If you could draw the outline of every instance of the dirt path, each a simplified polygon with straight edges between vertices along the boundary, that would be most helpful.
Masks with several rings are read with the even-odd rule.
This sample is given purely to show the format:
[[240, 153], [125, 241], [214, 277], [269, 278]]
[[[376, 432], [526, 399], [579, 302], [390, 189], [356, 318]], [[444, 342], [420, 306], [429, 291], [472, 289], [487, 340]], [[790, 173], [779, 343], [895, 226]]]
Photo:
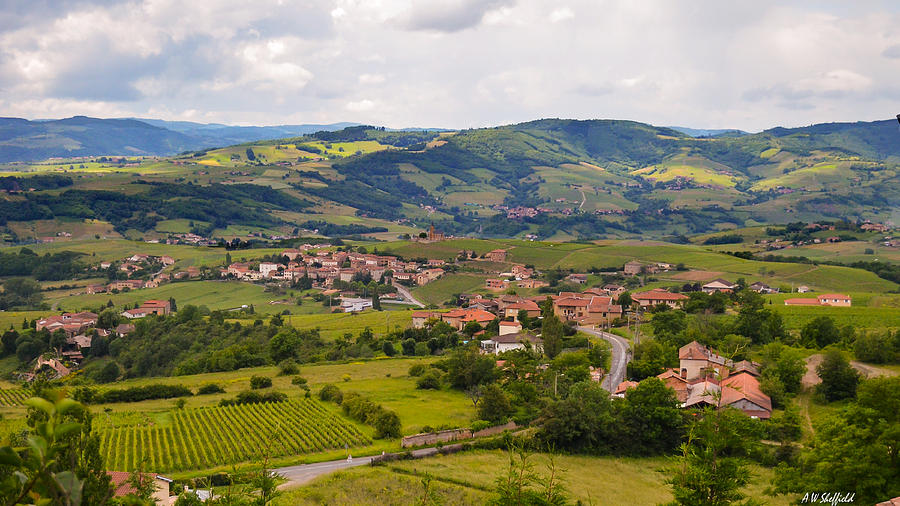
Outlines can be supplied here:
[[[807, 370], [802, 379], [802, 384], [803, 388], [810, 388], [820, 383], [821, 380], [816, 372], [816, 369], [823, 359], [823, 354], [815, 354], [807, 357], [806, 362]], [[864, 378], [869, 378], [881, 376], [895, 376], [898, 374], [896, 371], [857, 361], [850, 361], [852, 367], [861, 373]]]

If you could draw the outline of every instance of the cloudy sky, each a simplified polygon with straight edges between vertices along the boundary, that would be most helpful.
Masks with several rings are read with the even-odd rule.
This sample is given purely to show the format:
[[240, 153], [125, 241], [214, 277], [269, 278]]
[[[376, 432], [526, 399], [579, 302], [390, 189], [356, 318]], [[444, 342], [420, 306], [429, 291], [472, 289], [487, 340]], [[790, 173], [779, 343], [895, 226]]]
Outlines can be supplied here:
[[820, 122], [886, 119], [900, 112], [900, 9], [897, 2], [660, 1], [552, 0], [190, 0], [3, 0], [0, 9], [0, 115], [33, 118], [58, 118], [79, 114], [102, 117], [130, 116], [238, 124], [322, 123], [352, 121], [397, 127], [418, 126], [460, 128], [502, 124], [546, 117], [634, 119], [660, 125], [757, 130], [777, 125], [796, 126]]

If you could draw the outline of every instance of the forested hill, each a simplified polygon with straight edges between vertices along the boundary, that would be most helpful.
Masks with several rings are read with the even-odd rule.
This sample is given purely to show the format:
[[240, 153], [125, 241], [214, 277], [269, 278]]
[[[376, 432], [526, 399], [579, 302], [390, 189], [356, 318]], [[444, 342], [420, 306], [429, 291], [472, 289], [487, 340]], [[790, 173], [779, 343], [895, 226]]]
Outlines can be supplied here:
[[[24, 174], [9, 182], [10, 188], [35, 188], [36, 193], [0, 199], [0, 222], [23, 221], [22, 209], [30, 210], [26, 221], [76, 218], [108, 220], [121, 234], [165, 233], [156, 223], [176, 228], [172, 220], [190, 220], [189, 227], [218, 235], [236, 223], [281, 232], [317, 222], [321, 231], [353, 233], [412, 234], [432, 224], [448, 234], [490, 237], [534, 236], [557, 240], [611, 236], [675, 236], [764, 224], [843, 219], [889, 222], [900, 193], [900, 134], [894, 121], [818, 124], [800, 128], [775, 128], [751, 135], [738, 132], [697, 138], [675, 129], [630, 121], [543, 119], [513, 125], [457, 131], [396, 131], [362, 125], [267, 141], [255, 141], [223, 148], [194, 150], [167, 159], [99, 159], [7, 165]], [[113, 122], [136, 152], [150, 149], [147, 138], [178, 152], [189, 142], [185, 135], [131, 120], [98, 120], [75, 118], [58, 122], [33, 122], [35, 141], [28, 149], [43, 150], [39, 136], [66, 136], [98, 143], [114, 141], [97, 136], [98, 122]], [[60, 171], [72, 180], [72, 188], [59, 192], [28, 181], [26, 173]], [[0, 121], [0, 150], [12, 143], [10, 132], [24, 120]], [[111, 208], [101, 202], [125, 201], [118, 192], [143, 195]], [[234, 213], [192, 212], [193, 207], [208, 210], [227, 207]], [[178, 185], [193, 184], [190, 192], [165, 193]], [[268, 186], [270, 194], [249, 190]], [[33, 234], [34, 227], [11, 228]]]

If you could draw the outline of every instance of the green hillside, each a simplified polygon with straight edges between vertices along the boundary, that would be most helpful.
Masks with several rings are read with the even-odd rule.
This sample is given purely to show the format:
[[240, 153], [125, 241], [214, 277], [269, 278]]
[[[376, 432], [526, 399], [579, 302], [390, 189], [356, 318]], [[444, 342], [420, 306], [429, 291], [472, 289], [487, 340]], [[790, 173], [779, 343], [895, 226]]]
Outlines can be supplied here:
[[799, 129], [778, 128], [755, 134], [693, 138], [674, 130], [629, 121], [544, 119], [520, 124], [456, 132], [392, 131], [366, 126], [194, 152], [174, 157], [102, 157], [0, 165], [0, 230], [6, 240], [24, 240], [66, 232], [84, 238], [96, 236], [156, 239], [187, 231], [228, 240], [250, 234], [279, 235], [373, 236], [384, 240], [418, 232], [431, 224], [447, 234], [491, 238], [535, 236], [542, 239], [653, 238], [696, 234], [765, 224], [834, 219], [890, 221], [893, 202], [900, 200], [900, 145], [895, 127], [887, 122], [815, 125]]

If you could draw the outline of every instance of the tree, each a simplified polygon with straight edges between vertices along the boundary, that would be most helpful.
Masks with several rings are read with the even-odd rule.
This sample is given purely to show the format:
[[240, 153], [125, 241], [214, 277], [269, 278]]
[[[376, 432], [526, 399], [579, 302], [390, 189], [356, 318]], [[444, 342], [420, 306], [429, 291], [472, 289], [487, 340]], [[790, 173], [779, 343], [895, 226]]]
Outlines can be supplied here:
[[898, 356], [898, 350], [895, 350], [893, 340], [889, 331], [873, 332], [862, 333], [857, 337], [853, 347], [854, 353], [858, 360], [875, 363], [887, 363], [895, 361]]
[[94, 379], [100, 383], [109, 383], [115, 381], [119, 376], [121, 372], [118, 365], [114, 361], [110, 361], [97, 373], [95, 374]]
[[170, 311], [172, 312], [176, 312], [177, 310], [177, 306], [176, 301], [174, 297], [169, 297], [168, 301], [170, 305]]
[[817, 393], [821, 394], [828, 402], [855, 397], [860, 378], [858, 372], [852, 368], [847, 360], [839, 350], [832, 350], [825, 354], [822, 362], [816, 369], [818, 375], [822, 381], [817, 387]]
[[295, 358], [296, 352], [300, 345], [300, 340], [297, 334], [291, 329], [285, 329], [280, 331], [271, 338], [269, 342], [269, 353], [273, 361], [277, 363], [290, 358]]
[[654, 332], [654, 336], [661, 336], [666, 335], [673, 336], [679, 334], [687, 328], [687, 322], [686, 313], [680, 310], [674, 310], [654, 314], [650, 323]]
[[512, 407], [505, 393], [495, 383], [484, 387], [481, 400], [478, 405], [477, 410], [479, 419], [488, 421], [496, 425], [505, 423], [513, 411]]
[[562, 338], [564, 334], [563, 324], [559, 318], [551, 311], [550, 315], [545, 316], [542, 323], [541, 337], [543, 341], [543, 352], [551, 359], [555, 358], [562, 350]]
[[378, 285], [373, 281], [368, 285], [368, 289], [372, 296], [372, 309], [378, 311], [382, 310], [379, 295]]
[[464, 327], [462, 332], [471, 338], [478, 332], [484, 329], [477, 321], [469, 321]]
[[651, 377], [642, 381], [634, 388], [626, 392], [625, 401], [619, 412], [618, 417], [623, 425], [624, 433], [620, 440], [626, 442], [624, 452], [639, 455], [651, 455], [668, 454], [678, 446], [682, 438], [685, 419], [674, 391], [663, 383], [659, 378]]
[[270, 319], [269, 324], [274, 327], [279, 327], [283, 326], [284, 322], [282, 317], [280, 314], [276, 313]]
[[840, 332], [832, 318], [825, 316], [820, 316], [812, 320], [804, 326], [801, 332], [801, 341], [805, 347], [814, 347], [823, 348], [831, 344], [838, 342], [840, 338]]
[[780, 314], [764, 307], [766, 301], [758, 294], [750, 290], [743, 290], [738, 296], [741, 307], [734, 325], [734, 333], [748, 337], [756, 344], [766, 344], [786, 335], [783, 322]]
[[248, 147], [246, 150], [246, 155], [248, 160], [250, 161], [254, 161], [256, 160], [256, 156], [252, 148]]
[[385, 340], [382, 345], [382, 350], [385, 355], [389, 357], [392, 357], [396, 355], [396, 351], [393, 342]]
[[10, 355], [16, 352], [16, 342], [20, 337], [19, 333], [12, 329], [5, 331], [0, 340], [2, 343], [2, 355], [5, 356]]
[[549, 446], [561, 450], [575, 452], [608, 453], [621, 435], [612, 411], [612, 402], [607, 391], [595, 382], [581, 382], [573, 385], [566, 398], [549, 404], [544, 413], [544, 421], [536, 435], [537, 439]]
[[454, 388], [465, 390], [473, 386], [486, 384], [495, 381], [495, 360], [490, 356], [482, 355], [476, 348], [468, 347], [455, 350], [446, 361], [447, 379]]
[[634, 359], [627, 364], [627, 371], [630, 378], [639, 381], [662, 373], [666, 368], [678, 366], [678, 357], [677, 350], [673, 347], [656, 339], [642, 339], [634, 348]]
[[623, 292], [617, 299], [616, 304], [620, 305], [623, 309], [627, 309], [631, 307], [633, 303], [633, 300], [629, 292]]
[[869, 379], [858, 386], [858, 401], [825, 417], [817, 424], [813, 442], [804, 446], [797, 461], [778, 464], [775, 475], [775, 490], [779, 493], [831, 490], [853, 493], [857, 504], [873, 504], [887, 498], [900, 496], [900, 468], [897, 464], [900, 443], [900, 377]]
[[779, 343], [769, 343], [762, 348], [761, 372], [762, 380], [769, 378], [776, 379], [781, 385], [786, 393], [797, 394], [800, 390], [803, 376], [806, 372], [806, 364], [799, 351], [787, 347]]
[[531, 327], [531, 319], [528, 314], [528, 311], [524, 309], [520, 309], [517, 314], [517, 319], [522, 326], [523, 329], [527, 329]]
[[405, 355], [410, 356], [414, 356], [415, 354], [416, 341], [412, 338], [408, 338], [401, 342], [402, 352]]
[[385, 410], [375, 419], [374, 426], [376, 430], [374, 438], [379, 439], [392, 439], [400, 437], [402, 427], [401, 420], [395, 411]]
[[739, 411], [732, 408], [720, 409], [706, 408], [689, 428], [687, 441], [681, 445], [681, 453], [678, 464], [672, 471], [667, 483], [671, 485], [674, 498], [673, 505], [696, 506], [725, 506], [742, 500], [746, 495], [740, 490], [750, 482], [750, 472], [742, 459], [759, 438], [751, 424], [755, 423]]

